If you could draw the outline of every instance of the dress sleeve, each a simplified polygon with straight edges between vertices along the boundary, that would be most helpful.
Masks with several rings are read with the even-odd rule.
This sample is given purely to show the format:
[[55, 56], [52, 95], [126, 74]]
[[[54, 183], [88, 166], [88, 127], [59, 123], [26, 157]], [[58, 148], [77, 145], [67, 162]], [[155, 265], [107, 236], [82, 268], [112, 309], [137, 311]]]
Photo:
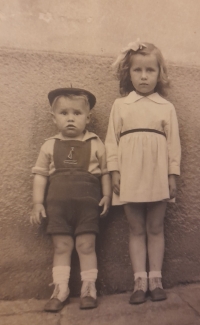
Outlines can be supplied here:
[[47, 151], [46, 148], [45, 144], [41, 147], [40, 152], [38, 158], [35, 165], [32, 169], [32, 173], [34, 174], [38, 174], [44, 176], [49, 176], [49, 173], [50, 159], [51, 161], [50, 156]]
[[172, 104], [172, 107], [170, 111], [169, 123], [166, 127], [165, 131], [167, 139], [168, 153], [168, 172], [169, 176], [171, 174], [180, 175], [180, 170], [181, 150], [178, 122], [176, 112], [174, 107]]
[[110, 115], [107, 133], [105, 143], [107, 159], [107, 165], [108, 171], [110, 171], [119, 170], [118, 157], [118, 146], [120, 138], [120, 134], [122, 126], [121, 118], [119, 112], [119, 106], [117, 105], [117, 101], [115, 101], [112, 107], [112, 109]]

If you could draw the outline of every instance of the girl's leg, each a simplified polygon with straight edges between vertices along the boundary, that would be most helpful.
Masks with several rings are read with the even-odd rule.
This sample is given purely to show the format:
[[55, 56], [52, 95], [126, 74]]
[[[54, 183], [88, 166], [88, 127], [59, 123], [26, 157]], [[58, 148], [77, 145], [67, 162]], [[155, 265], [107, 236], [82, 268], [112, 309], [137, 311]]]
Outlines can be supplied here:
[[130, 203], [125, 205], [124, 204], [124, 208], [127, 219], [128, 220], [130, 233], [129, 234], [129, 248], [130, 256], [134, 273], [142, 272], [146, 272], [146, 237], [145, 214], [145, 206], [144, 204], [136, 203]]
[[130, 298], [130, 304], [137, 304], [142, 303], [146, 301], [145, 295], [147, 290], [147, 284], [146, 261], [146, 231], [145, 208], [145, 204], [141, 203], [129, 203], [124, 206], [125, 213], [128, 221], [130, 230], [129, 241], [129, 246], [130, 256], [134, 273], [135, 283], [134, 287], [134, 291]]
[[147, 230], [148, 245], [149, 267], [149, 287], [151, 294], [153, 300], [161, 300], [166, 299], [166, 295], [162, 287], [161, 277], [161, 273], [164, 255], [164, 220], [167, 202], [163, 201], [159, 202], [153, 202], [148, 204], [146, 224]]
[[78, 253], [80, 262], [81, 275], [81, 279], [83, 283], [81, 290], [81, 296], [80, 309], [86, 309], [93, 308], [97, 307], [96, 291], [95, 284], [97, 277], [98, 270], [97, 269], [97, 260], [95, 248], [96, 234], [83, 234], [77, 236], [76, 241], [76, 249]]
[[61, 310], [66, 302], [69, 295], [69, 290], [68, 285], [70, 273], [71, 255], [74, 245], [72, 237], [67, 235], [54, 235], [52, 236], [54, 248], [53, 269], [52, 271], [53, 275], [53, 284], [56, 286], [50, 300], [45, 306], [45, 311], [49, 311], [54, 312]]

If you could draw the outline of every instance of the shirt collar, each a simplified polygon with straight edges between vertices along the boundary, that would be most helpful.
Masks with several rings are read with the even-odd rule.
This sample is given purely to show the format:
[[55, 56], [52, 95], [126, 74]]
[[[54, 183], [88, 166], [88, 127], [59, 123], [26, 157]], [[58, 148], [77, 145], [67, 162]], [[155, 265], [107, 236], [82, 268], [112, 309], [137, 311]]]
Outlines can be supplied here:
[[[90, 132], [87, 130], [86, 129], [83, 139], [80, 141], [86, 141], [93, 138], [97, 138], [97, 135], [95, 134], [96, 133]], [[67, 140], [63, 137], [61, 133], [58, 134], [46, 139], [47, 140], [53, 139], [57, 139], [65, 141], [70, 141], [68, 140]], [[70, 140], [74, 140], [73, 138]]]
[[168, 101], [162, 97], [156, 92], [157, 93], [152, 93], [151, 95], [147, 96], [142, 96], [138, 94], [134, 91], [133, 91], [131, 92], [130, 92], [128, 96], [125, 98], [124, 102], [128, 104], [134, 103], [134, 102], [138, 101], [143, 98], [147, 98], [156, 103], [163, 104], [169, 103], [168, 102]]

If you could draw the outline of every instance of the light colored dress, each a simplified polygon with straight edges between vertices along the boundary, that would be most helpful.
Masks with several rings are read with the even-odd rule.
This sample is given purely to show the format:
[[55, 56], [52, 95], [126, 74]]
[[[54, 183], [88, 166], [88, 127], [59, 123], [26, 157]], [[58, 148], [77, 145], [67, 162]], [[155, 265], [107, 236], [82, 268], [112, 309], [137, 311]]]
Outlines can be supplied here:
[[128, 96], [116, 99], [113, 105], [110, 116], [107, 134], [105, 143], [107, 156], [107, 166], [109, 171], [119, 170], [121, 176], [120, 183], [120, 196], [113, 195], [113, 205], [129, 202], [151, 202], [169, 199], [169, 194], [168, 175], [173, 174], [180, 175], [180, 165], [181, 151], [179, 133], [177, 118], [174, 106], [170, 102], [163, 98], [158, 93], [154, 93], [146, 97], [141, 96], [133, 91]]

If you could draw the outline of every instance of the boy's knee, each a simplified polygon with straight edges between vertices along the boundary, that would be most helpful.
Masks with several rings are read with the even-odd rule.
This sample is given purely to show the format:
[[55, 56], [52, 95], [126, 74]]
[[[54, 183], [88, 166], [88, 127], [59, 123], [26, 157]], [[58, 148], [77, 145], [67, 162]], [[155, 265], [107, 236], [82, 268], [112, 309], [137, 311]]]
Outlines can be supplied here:
[[84, 240], [79, 240], [76, 242], [76, 246], [77, 252], [83, 254], [88, 255], [94, 252], [95, 248], [95, 242], [92, 240], [82, 239]]
[[54, 250], [56, 254], [63, 254], [69, 252], [71, 252], [73, 249], [73, 243], [71, 241], [65, 240], [56, 240], [58, 241], [54, 241]]

